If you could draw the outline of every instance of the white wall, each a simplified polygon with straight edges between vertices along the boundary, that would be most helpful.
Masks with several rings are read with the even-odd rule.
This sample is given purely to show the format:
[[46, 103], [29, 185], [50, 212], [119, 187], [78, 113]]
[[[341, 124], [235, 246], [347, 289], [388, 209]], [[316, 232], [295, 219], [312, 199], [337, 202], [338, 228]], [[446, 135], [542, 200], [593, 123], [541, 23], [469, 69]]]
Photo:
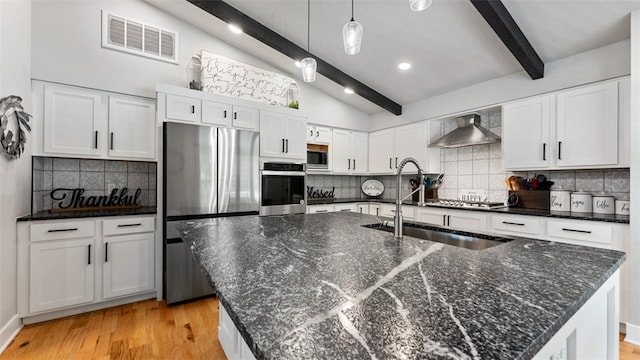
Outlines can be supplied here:
[[[31, 182], [31, 160], [29, 143], [33, 139], [27, 134], [26, 152], [19, 160], [9, 160], [0, 153], [0, 353], [22, 324], [17, 315], [16, 234], [16, 218], [28, 214], [30, 210], [30, 186], [24, 186]], [[31, 8], [31, 0], [21, 0], [17, 1], [0, 1], [0, 61], [0, 98], [10, 95], [20, 95], [23, 99], [23, 105], [28, 113], [32, 113], [31, 108], [30, 70], [31, 64], [30, 44], [31, 32], [30, 18]]]
[[630, 288], [629, 293], [629, 319], [627, 325], [627, 336], [624, 340], [640, 345], [640, 285], [638, 281], [640, 277], [640, 242], [638, 238], [640, 234], [640, 190], [640, 141], [636, 141], [640, 138], [640, 18], [640, 9], [631, 14], [631, 133], [631, 139], [636, 139], [631, 144], [630, 198], [631, 202], [631, 207], [637, 209], [631, 213], [630, 226], [630, 250], [627, 258], [629, 269]]
[[545, 75], [543, 79], [533, 80], [523, 71], [422, 100], [403, 106], [403, 115], [395, 116], [387, 112], [383, 112], [372, 115], [370, 130], [377, 130], [416, 121], [435, 118], [458, 113], [552, 91], [621, 76], [628, 75], [630, 70], [630, 41], [626, 40], [614, 44], [545, 64]]
[[[33, 59], [32, 78], [155, 98], [155, 84], [160, 83], [180, 86], [185, 83], [186, 65], [192, 54], [198, 54], [203, 49], [264, 68], [278, 71], [271, 66], [140, 0], [111, 1], [107, 0], [91, 1], [38, 1], [33, 4], [33, 42], [32, 47]], [[179, 32], [180, 38], [179, 65], [167, 63], [108, 49], [101, 48], [101, 9], [108, 10], [118, 14]], [[369, 115], [350, 106], [300, 81], [301, 95], [301, 109], [311, 116], [310, 122], [366, 130], [369, 126]]]

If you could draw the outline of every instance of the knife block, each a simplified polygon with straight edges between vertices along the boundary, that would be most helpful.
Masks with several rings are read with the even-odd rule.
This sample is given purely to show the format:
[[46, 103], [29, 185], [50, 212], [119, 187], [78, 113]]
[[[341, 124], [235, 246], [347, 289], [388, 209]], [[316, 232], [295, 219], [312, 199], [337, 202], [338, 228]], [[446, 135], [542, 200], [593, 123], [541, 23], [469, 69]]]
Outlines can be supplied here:
[[[425, 192], [425, 196], [424, 201], [435, 199], [439, 198], [438, 197], [437, 193], [437, 189], [426, 189]], [[419, 202], [419, 192], [417, 192], [412, 195], [412, 200], [415, 202]]]

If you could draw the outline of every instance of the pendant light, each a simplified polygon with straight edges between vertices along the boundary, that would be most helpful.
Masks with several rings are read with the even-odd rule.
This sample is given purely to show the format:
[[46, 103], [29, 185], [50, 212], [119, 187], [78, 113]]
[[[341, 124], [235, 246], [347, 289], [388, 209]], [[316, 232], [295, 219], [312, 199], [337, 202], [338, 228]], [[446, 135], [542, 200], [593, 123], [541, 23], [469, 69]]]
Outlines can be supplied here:
[[[304, 82], [314, 82], [316, 78], [317, 63], [315, 59], [309, 56], [304, 58], [300, 61], [301, 67], [302, 77]], [[309, 54], [310, 44], [310, 0], [308, 0], [308, 21], [307, 36], [308, 34], [307, 42], [308, 44], [307, 51]]]
[[416, 11], [422, 11], [426, 9], [431, 5], [432, 1], [433, 0], [409, 0], [411, 10]]
[[354, 10], [354, 0], [351, 1], [352, 9], [351, 20], [345, 24], [342, 31], [343, 35], [343, 40], [345, 53], [349, 55], [354, 55], [359, 53], [361, 47], [363, 32], [363, 26], [359, 23], [355, 21], [353, 16]]

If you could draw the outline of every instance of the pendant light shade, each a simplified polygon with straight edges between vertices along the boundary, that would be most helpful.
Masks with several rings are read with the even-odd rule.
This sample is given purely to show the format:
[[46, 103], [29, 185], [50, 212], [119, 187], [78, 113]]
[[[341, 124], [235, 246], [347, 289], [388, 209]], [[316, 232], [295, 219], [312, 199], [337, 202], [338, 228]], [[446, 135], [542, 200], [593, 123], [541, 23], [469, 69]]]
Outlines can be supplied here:
[[[317, 63], [315, 59], [309, 56], [309, 57], [304, 58], [300, 61], [302, 77], [304, 82], [314, 82], [316, 78]], [[307, 52], [309, 52], [310, 44], [310, 0], [306, 0], [308, 1], [308, 11], [307, 34]]]
[[362, 41], [363, 31], [363, 26], [352, 18], [349, 22], [345, 24], [342, 31], [343, 35], [344, 49], [346, 54], [353, 55], [358, 54], [360, 50]]
[[361, 47], [363, 32], [363, 26], [359, 23], [354, 20], [354, 0], [351, 1], [352, 9], [351, 20], [345, 24], [342, 31], [343, 35], [343, 41], [344, 45], [345, 53], [349, 55], [354, 55], [359, 53]]
[[433, 0], [409, 0], [411, 10], [416, 11], [422, 11], [426, 9], [431, 5], [432, 1]]
[[315, 81], [316, 77], [317, 63], [315, 59], [311, 57], [308, 57], [300, 60], [301, 66], [302, 77], [304, 82], [311, 82]]

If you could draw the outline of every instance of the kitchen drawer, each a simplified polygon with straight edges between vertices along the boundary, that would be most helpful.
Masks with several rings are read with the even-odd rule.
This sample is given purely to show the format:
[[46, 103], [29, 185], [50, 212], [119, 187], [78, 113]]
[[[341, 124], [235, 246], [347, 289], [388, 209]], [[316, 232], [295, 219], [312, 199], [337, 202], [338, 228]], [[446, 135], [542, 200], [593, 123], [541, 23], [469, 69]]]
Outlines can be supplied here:
[[492, 231], [499, 232], [504, 232], [517, 235], [533, 235], [537, 237], [541, 234], [544, 224], [543, 220], [536, 219], [536, 218], [517, 216], [492, 215]]
[[103, 223], [103, 235], [107, 236], [110, 235], [131, 234], [133, 233], [154, 232], [154, 217], [136, 217], [134, 218], [128, 218], [104, 220]]
[[[561, 242], [564, 240], [568, 240], [567, 242], [583, 245], [583, 242], [588, 242], [593, 243], [591, 246], [611, 248], [613, 242], [612, 229], [611, 225], [601, 225], [578, 221], [574, 222], [564, 221], [557, 221], [549, 220], [547, 226], [547, 231], [549, 240], [557, 240]], [[588, 246], [591, 244], [584, 244]]]
[[357, 212], [359, 206], [355, 203], [349, 203], [347, 204], [335, 204], [334, 207], [334, 211], [337, 212]]
[[51, 222], [36, 224], [32, 224], [30, 227], [30, 238], [31, 242], [38, 241], [67, 239], [91, 237], [94, 237], [95, 233], [95, 228], [94, 221], [83, 221], [61, 222], [55, 222]]
[[[381, 216], [388, 217], [394, 217], [396, 210], [396, 205], [390, 204], [381, 204]], [[402, 210], [403, 219], [411, 220], [415, 219], [415, 207], [411, 206], [403, 205]]]
[[335, 205], [332, 204], [328, 205], [315, 205], [307, 206], [307, 213], [322, 213], [333, 212], [334, 210], [334, 206]]

